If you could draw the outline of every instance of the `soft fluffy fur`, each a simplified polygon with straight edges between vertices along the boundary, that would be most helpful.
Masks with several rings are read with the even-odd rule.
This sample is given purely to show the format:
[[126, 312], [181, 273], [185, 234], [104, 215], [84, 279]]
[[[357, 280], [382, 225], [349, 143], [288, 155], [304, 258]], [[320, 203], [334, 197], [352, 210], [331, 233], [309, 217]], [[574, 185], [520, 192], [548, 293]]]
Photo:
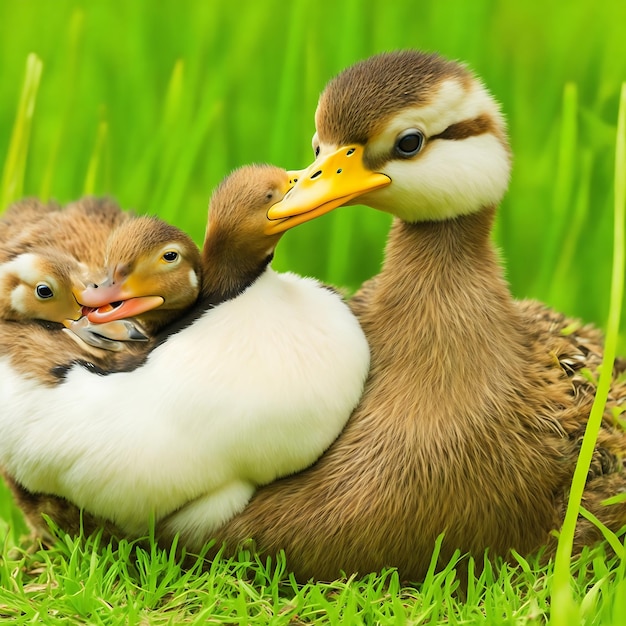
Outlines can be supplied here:
[[[457, 548], [481, 558], [486, 547], [492, 555], [509, 555], [511, 548], [525, 554], [553, 541], [551, 531], [559, 528], [584, 426], [588, 418], [594, 387], [579, 371], [583, 365], [596, 375], [603, 343], [599, 332], [585, 327], [566, 333], [571, 321], [535, 303], [515, 303], [506, 285], [490, 237], [495, 205], [506, 188], [509, 166], [505, 129], [494, 100], [466, 69], [435, 56], [409, 51], [377, 56], [343, 72], [330, 83], [319, 101], [314, 147], [320, 156], [300, 177], [310, 181], [336, 175], [325, 171], [325, 156], [355, 145], [364, 145], [364, 163], [391, 177], [390, 185], [362, 196], [357, 201], [400, 216], [391, 230], [383, 271], [355, 297], [352, 304], [371, 345], [372, 367], [363, 397], [341, 436], [314, 467], [259, 490], [243, 513], [205, 539], [225, 540], [231, 550], [251, 536], [260, 551], [285, 550], [289, 566], [299, 579], [333, 579], [342, 572], [363, 574], [387, 566], [397, 567], [402, 578], [418, 580], [425, 575], [436, 536], [445, 531], [441, 557], [444, 562]], [[614, 531], [626, 523], [626, 503], [604, 507], [601, 500], [626, 489], [624, 462], [626, 436], [611, 412], [626, 399], [624, 380], [613, 384], [583, 503]], [[425, 134], [424, 148], [412, 158], [401, 158], [394, 150], [395, 138], [406, 128], [417, 128]], [[601, 536], [593, 526], [580, 522], [575, 549]], [[297, 208], [299, 200], [297, 185], [285, 202]], [[621, 361], [615, 374], [625, 370]]]
[[[255, 268], [256, 276], [244, 272], [238, 281], [216, 279], [215, 272], [229, 272], [230, 256], [205, 247], [204, 262], [211, 265], [200, 310], [175, 334], [162, 338], [144, 362], [132, 371], [97, 376], [78, 365], [68, 371], [63, 383], [51, 388], [19, 373], [7, 357], [0, 357], [0, 395], [6, 408], [0, 417], [0, 461], [11, 477], [18, 499], [37, 526], [36, 514], [47, 511], [57, 522], [76, 528], [79, 513], [62, 499], [36, 493], [60, 495], [94, 515], [116, 522], [122, 533], [133, 535], [146, 533], [151, 514], [158, 520], [169, 514], [165, 527], [182, 533], [186, 545], [200, 548], [209, 519], [214, 528], [243, 507], [257, 485], [299, 470], [312, 463], [337, 436], [360, 396], [369, 366], [369, 347], [354, 316], [339, 296], [316, 281], [274, 272], [266, 264], [279, 237], [271, 236], [269, 245], [262, 229], [267, 209], [286, 190], [287, 173], [276, 168], [255, 168], [236, 173], [213, 201], [207, 242], [228, 237], [221, 227], [237, 235], [236, 221], [224, 220], [226, 208], [248, 221], [248, 212], [260, 216], [250, 233], [266, 243], [260, 246], [253, 238], [247, 252], [256, 258], [243, 267]], [[206, 302], [208, 295], [223, 303], [211, 309]], [[238, 205], [238, 189], [246, 204]]]

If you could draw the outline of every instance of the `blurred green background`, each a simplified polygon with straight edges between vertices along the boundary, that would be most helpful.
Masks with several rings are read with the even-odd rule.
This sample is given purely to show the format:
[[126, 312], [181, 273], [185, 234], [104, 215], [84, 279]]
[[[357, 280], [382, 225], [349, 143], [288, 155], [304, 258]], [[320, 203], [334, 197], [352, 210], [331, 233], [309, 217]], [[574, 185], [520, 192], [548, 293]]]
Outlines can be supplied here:
[[[317, 97], [328, 79], [350, 63], [377, 52], [410, 46], [433, 51], [464, 61], [479, 74], [501, 102], [508, 120], [515, 159], [511, 187], [501, 210], [495, 236], [502, 251], [514, 294], [539, 298], [567, 312], [604, 326], [607, 313], [611, 263], [614, 160], [619, 89], [626, 76], [626, 1], [571, 2], [471, 0], [385, 1], [185, 0], [1, 0], [0, 165], [6, 163], [28, 56], [33, 51], [43, 63], [23, 174], [11, 196], [34, 195], [66, 202], [86, 193], [111, 194], [126, 208], [159, 215], [190, 232], [199, 244], [203, 238], [208, 198], [214, 185], [233, 168], [251, 162], [271, 162], [289, 168], [301, 168], [313, 158], [310, 146]], [[359, 206], [342, 209], [288, 233], [279, 247], [275, 267], [311, 275], [353, 289], [378, 270], [390, 217]]]

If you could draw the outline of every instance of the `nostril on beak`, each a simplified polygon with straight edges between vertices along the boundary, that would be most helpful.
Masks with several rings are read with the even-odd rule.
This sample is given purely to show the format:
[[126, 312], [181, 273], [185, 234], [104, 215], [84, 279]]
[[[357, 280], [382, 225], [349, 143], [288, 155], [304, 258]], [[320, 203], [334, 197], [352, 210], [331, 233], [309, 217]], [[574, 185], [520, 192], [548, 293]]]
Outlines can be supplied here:
[[312, 180], [318, 177], [322, 174], [322, 170], [319, 170], [312, 175], [311, 175], [310, 179]]
[[292, 178], [294, 179], [290, 179], [289, 182], [290, 184], [294, 184], [298, 182], [298, 178]]

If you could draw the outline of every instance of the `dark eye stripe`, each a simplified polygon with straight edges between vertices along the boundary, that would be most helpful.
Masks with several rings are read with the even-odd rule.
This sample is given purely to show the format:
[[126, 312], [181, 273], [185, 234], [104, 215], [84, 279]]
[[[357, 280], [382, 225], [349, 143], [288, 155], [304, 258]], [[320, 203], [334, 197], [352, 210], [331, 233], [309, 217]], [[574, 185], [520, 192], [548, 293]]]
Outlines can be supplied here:
[[430, 140], [438, 139], [455, 140], [460, 140], [490, 132], [496, 131], [491, 116], [484, 114], [476, 118], [453, 124], [437, 135], [431, 136]]

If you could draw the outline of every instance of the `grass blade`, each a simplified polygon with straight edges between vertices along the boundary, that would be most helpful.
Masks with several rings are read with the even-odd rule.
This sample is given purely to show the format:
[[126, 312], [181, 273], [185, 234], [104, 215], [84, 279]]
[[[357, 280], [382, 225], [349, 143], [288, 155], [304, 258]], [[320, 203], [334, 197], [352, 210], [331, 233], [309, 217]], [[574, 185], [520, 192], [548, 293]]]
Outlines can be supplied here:
[[37, 94], [43, 66], [42, 61], [32, 52], [27, 59], [25, 77], [12, 134], [7, 157], [3, 169], [2, 183], [0, 191], [0, 210], [4, 210], [8, 204], [22, 196], [23, 192], [24, 180], [29, 141]]
[[555, 563], [552, 597], [552, 625], [561, 626], [576, 623], [570, 578], [570, 562], [575, 529], [582, 499], [583, 492], [612, 379], [612, 371], [616, 353], [623, 297], [626, 258], [624, 240], [625, 235], [624, 230], [626, 210], [626, 82], [622, 85], [618, 118], [615, 167], [614, 242], [612, 277], [609, 311], [607, 326], [605, 348], [596, 394], [586, 429], [572, 483], [568, 505], [557, 548]]
[[97, 132], [96, 140], [94, 149], [88, 165], [83, 193], [83, 195], [95, 195], [97, 191], [97, 182], [99, 177], [102, 178], [103, 161], [105, 160], [106, 144], [108, 133], [108, 123], [103, 119], [100, 123]]

